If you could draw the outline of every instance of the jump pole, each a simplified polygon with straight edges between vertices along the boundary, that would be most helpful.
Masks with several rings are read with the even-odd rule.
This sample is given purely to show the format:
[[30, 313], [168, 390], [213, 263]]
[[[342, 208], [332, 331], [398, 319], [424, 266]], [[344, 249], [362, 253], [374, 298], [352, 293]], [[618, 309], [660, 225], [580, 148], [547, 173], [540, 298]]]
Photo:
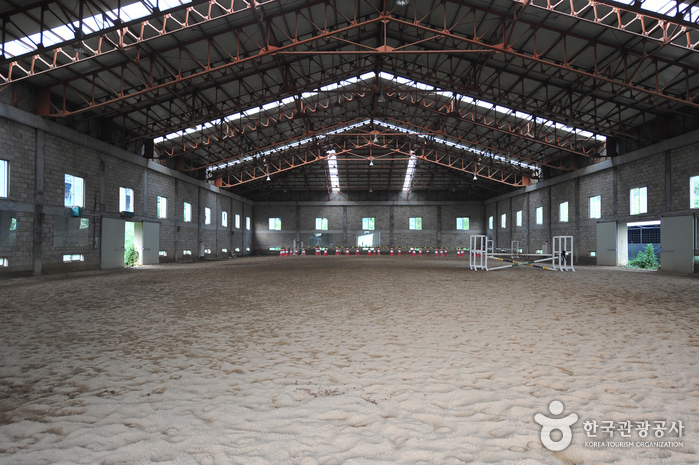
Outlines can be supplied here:
[[[495, 257], [490, 257], [496, 260], [512, 263], [512, 265], [509, 265], [492, 268], [489, 268], [489, 271], [500, 269], [509, 268], [519, 266], [528, 266], [547, 270], [551, 270], [555, 271], [557, 269], [534, 264], [540, 261], [544, 261], [544, 259], [538, 261], [524, 262], [520, 262], [513, 260], [506, 259]], [[545, 260], [552, 259], [549, 258]]]
[[[470, 235], [469, 268], [473, 270], [483, 269], [487, 271], [513, 267], [516, 266], [528, 266], [542, 269], [558, 271], [575, 271], [573, 264], [574, 256], [574, 240], [573, 236], [555, 236], [553, 239], [553, 253], [550, 255], [539, 255], [541, 258], [524, 262], [498, 257], [497, 255], [507, 255], [494, 253], [493, 242], [483, 235]], [[488, 258], [511, 263], [511, 265], [501, 266], [493, 268], [489, 268], [488, 263]], [[547, 261], [552, 261], [552, 267], [541, 266], [536, 264]], [[518, 246], [515, 250], [514, 246], [519, 244], [512, 241], [513, 250], [510, 251], [510, 255], [514, 252], [518, 252]]]

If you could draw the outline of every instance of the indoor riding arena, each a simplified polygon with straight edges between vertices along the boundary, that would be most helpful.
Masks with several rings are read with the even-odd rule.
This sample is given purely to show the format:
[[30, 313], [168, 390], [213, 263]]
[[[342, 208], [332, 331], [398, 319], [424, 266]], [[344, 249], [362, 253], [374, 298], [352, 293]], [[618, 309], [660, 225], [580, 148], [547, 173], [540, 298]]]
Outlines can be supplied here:
[[667, 465], [699, 463], [699, 4], [692, 0], [327, 0], [6, 0], [0, 4], [0, 464], [346, 465], [435, 464]]

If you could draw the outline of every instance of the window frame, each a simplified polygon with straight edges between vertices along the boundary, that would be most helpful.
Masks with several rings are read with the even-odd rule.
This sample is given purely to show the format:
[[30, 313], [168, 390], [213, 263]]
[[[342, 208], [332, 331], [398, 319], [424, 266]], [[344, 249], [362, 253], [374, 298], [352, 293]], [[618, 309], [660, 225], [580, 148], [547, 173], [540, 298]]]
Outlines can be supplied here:
[[371, 231], [375, 230], [376, 222], [376, 218], [374, 217], [363, 217], [362, 220], [362, 230], [367, 231]]
[[489, 230], [493, 230], [494, 228], [494, 216], [490, 215], [488, 219], [488, 228]]
[[699, 209], [699, 175], [694, 176], [690, 176], [689, 180], [690, 182], [690, 209]]
[[[569, 203], [570, 202], [567, 201], [559, 203], [559, 222], [562, 223], [568, 223], [569, 221]], [[565, 219], [563, 214], [564, 212], [564, 207], [565, 209]]]
[[518, 227], [522, 227], [523, 221], [523, 212], [522, 210], [518, 210], [516, 213], [516, 226]]
[[167, 197], [158, 195], [156, 201], [156, 215], [158, 219], [167, 219]]
[[187, 202], [183, 202], [183, 222], [192, 222], [192, 207], [191, 203]]
[[[470, 217], [457, 217], [456, 220], [456, 230], [469, 230], [470, 228]], [[461, 228], [459, 228], [459, 223], [461, 220]], [[465, 225], [466, 227], [463, 226]]]
[[246, 217], [246, 230], [250, 231], [251, 229], [251, 217]]
[[409, 217], [409, 230], [422, 230], [422, 217]]
[[227, 228], [228, 226], [228, 212], [226, 211], [222, 211], [221, 218], [221, 226]]
[[211, 223], [211, 208], [207, 207], [205, 207], [204, 211], [205, 215], [204, 222], [205, 225], [210, 225]]
[[[632, 216], [648, 213], [648, 186], [643, 186], [629, 189], [629, 207], [630, 215], [634, 215]], [[634, 196], [634, 191], [638, 191], [638, 198], [639, 202], [638, 207], [638, 212], [634, 213], [634, 203], [632, 200]]]
[[271, 217], [269, 218], [269, 222], [268, 224], [269, 230], [274, 230], [278, 231], [282, 230], [282, 222], [281, 218], [277, 217]]
[[[601, 219], [601, 209], [602, 211], [601, 202], [601, 195], [597, 195], [593, 196], [590, 196], [588, 202], [588, 219]], [[593, 200], [595, 203], [596, 216], [593, 216]]]
[[239, 214], [235, 214], [235, 228], [237, 229], [241, 229], [241, 215]]
[[[123, 186], [119, 186], [119, 212], [128, 212], [135, 213], [135, 193], [133, 189]], [[124, 207], [127, 207], [126, 202], [127, 197], [131, 199], [131, 204], [130, 209]]]
[[504, 213], [502, 215], [501, 213], [500, 224], [500, 228], [502, 229], [506, 229], [507, 225], [507, 215], [508, 214]]
[[543, 206], [540, 206], [535, 208], [535, 216], [536, 224], [539, 225], [543, 225], [544, 223], [544, 217]]
[[328, 230], [329, 226], [328, 218], [319, 217], [315, 217], [315, 230], [319, 230], [323, 231]]
[[8, 198], [10, 194], [10, 164], [9, 160], [0, 159], [0, 198]]
[[[85, 201], [85, 179], [79, 176], [73, 175], [68, 173], [64, 173], [64, 207], [84, 207]], [[76, 189], [76, 184], [75, 180], [80, 180], [81, 197], [77, 203], [75, 200], [78, 196], [78, 192], [74, 192]], [[68, 177], [72, 178], [71, 179], [69, 193], [69, 199], [65, 199], [65, 187], [68, 183]]]

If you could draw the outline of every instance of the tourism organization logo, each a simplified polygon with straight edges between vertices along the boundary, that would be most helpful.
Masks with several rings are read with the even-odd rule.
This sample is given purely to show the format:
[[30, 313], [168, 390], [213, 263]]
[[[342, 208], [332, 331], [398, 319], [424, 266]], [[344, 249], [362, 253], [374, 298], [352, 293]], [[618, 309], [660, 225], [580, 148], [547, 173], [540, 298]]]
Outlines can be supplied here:
[[[592, 439], [585, 442], [583, 447], [592, 448], [629, 448], [633, 447], [648, 448], [661, 448], [684, 447], [684, 442], [677, 440], [683, 437], [685, 427], [682, 421], [652, 420], [626, 421], [616, 421], [586, 419], [581, 425], [587, 439]], [[540, 413], [534, 416], [535, 422], [541, 425], [540, 438], [543, 446], [552, 451], [556, 452], [564, 450], [571, 444], [573, 437], [572, 426], [580, 419], [575, 412], [562, 417], [564, 407], [562, 402], [555, 400], [549, 404], [548, 409], [553, 418]], [[561, 439], [556, 440], [552, 437], [557, 430]]]
[[[561, 418], [551, 418], [540, 413], [537, 413], [534, 418], [537, 423], [542, 426], [540, 437], [543, 445], [548, 449], [555, 452], [561, 451], [568, 447], [572, 440], [572, 431], [571, 426], [576, 423], [578, 419], [578, 415], [573, 413]], [[548, 410], [551, 414], [557, 416], [561, 415], [564, 409], [562, 402], [555, 400], [549, 404]], [[561, 440], [555, 441], [552, 437], [552, 433], [557, 430], [561, 432]]]

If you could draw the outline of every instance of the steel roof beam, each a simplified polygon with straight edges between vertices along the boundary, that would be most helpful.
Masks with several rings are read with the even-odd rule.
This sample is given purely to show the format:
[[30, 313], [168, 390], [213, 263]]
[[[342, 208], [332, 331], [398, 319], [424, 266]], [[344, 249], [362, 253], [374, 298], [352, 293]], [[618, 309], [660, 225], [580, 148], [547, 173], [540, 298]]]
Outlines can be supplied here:
[[[562, 15], [581, 21], [598, 25], [627, 34], [633, 34], [645, 40], [652, 41], [662, 46], [671, 45], [695, 51], [699, 50], [699, 24], [668, 16], [633, 5], [627, 5], [619, 2], [599, 0], [579, 0], [573, 2], [542, 0], [514, 0], [520, 3], [526, 3], [528, 7]], [[684, 3], [677, 2], [678, 7]], [[640, 29], [640, 33], [633, 30]], [[685, 3], [689, 10], [690, 5]]]

